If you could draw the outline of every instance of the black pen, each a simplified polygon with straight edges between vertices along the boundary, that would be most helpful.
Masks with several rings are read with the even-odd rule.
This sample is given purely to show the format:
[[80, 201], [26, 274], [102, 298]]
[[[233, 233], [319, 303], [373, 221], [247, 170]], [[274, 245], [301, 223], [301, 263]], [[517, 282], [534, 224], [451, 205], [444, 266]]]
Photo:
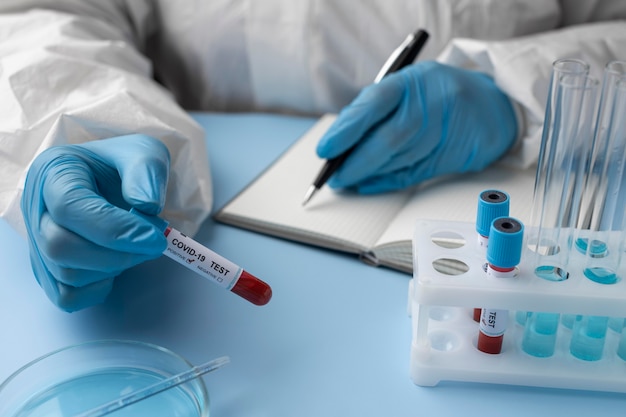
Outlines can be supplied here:
[[[426, 31], [420, 29], [413, 33], [409, 34], [405, 40], [394, 50], [381, 69], [375, 78], [374, 83], [378, 83], [383, 77], [404, 67], [411, 64], [413, 62], [428, 39], [429, 35]], [[335, 171], [340, 167], [356, 146], [355, 145], [342, 154], [334, 158], [327, 160], [325, 164], [313, 183], [309, 188], [304, 198], [302, 205], [306, 205], [317, 191], [321, 188]]]

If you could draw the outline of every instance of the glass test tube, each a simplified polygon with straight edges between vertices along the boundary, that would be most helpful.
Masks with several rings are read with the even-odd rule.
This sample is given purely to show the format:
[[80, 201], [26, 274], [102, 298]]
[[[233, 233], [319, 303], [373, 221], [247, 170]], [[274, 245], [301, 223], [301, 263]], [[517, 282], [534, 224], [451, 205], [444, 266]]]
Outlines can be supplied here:
[[[577, 60], [559, 60], [554, 63], [547, 104], [541, 148], [536, 177], [528, 242], [529, 254], [536, 275], [547, 280], [560, 281], [569, 278], [568, 265], [572, 238], [577, 226], [588, 165], [588, 159], [592, 146], [594, 117], [596, 108], [598, 81], [588, 76], [589, 67], [585, 62]], [[560, 317], [559, 313], [529, 312], [524, 316], [518, 317], [518, 323], [524, 325], [522, 348], [526, 353], [538, 357], [548, 357], [554, 354]]]
[[567, 279], [568, 275], [567, 268], [573, 232], [577, 225], [588, 163], [588, 158], [591, 151], [598, 81], [588, 76], [588, 66], [585, 62], [577, 60], [559, 60], [554, 63], [546, 110], [543, 134], [536, 176], [530, 225], [527, 242], [529, 250], [528, 255], [536, 275], [547, 280], [558, 281]]
[[581, 229], [589, 229], [586, 234], [580, 230], [581, 236], [576, 239], [576, 248], [581, 252], [586, 254], [586, 261], [583, 273], [586, 277], [601, 284], [612, 284], [618, 281], [618, 270], [623, 251], [623, 237], [618, 231], [623, 228], [624, 209], [623, 201], [626, 169], [624, 169], [626, 150], [626, 61], [613, 61], [606, 66], [603, 79], [602, 92], [595, 133], [594, 145], [583, 203], [586, 210], [581, 217]]
[[[619, 269], [624, 249], [624, 185], [626, 144], [626, 61], [615, 61], [608, 64], [605, 68], [594, 141], [594, 148], [591, 158], [589, 174], [584, 196], [584, 205], [589, 210], [582, 215], [584, 229], [588, 229], [587, 234], [582, 234], [576, 240], [576, 248], [585, 254], [584, 276], [593, 281], [602, 284], [615, 284], [619, 279]], [[578, 316], [574, 323], [570, 348], [572, 355], [584, 360], [592, 361], [601, 359], [607, 330], [610, 323], [609, 317]], [[621, 337], [616, 355], [623, 358], [626, 351]]]
[[556, 313], [533, 312], [528, 314], [526, 319], [522, 341], [522, 348], [524, 352], [536, 357], [549, 357], [553, 355], [555, 350], [560, 315]]
[[623, 360], [626, 361], [626, 328], [622, 327], [622, 328], [617, 349], [617, 356]]
[[610, 317], [608, 321], [608, 327], [612, 330], [617, 333], [622, 333], [622, 331], [626, 323], [624, 318], [622, 317]]
[[574, 323], [576, 319], [576, 315], [574, 314], [562, 314], [561, 317], [561, 324], [567, 328], [567, 329], [572, 330], [573, 326]]
[[602, 358], [605, 342], [606, 334], [608, 326], [608, 317], [594, 316], [582, 316], [578, 315], [573, 325], [572, 334], [570, 345], [570, 353], [577, 358], [587, 361], [596, 361]]

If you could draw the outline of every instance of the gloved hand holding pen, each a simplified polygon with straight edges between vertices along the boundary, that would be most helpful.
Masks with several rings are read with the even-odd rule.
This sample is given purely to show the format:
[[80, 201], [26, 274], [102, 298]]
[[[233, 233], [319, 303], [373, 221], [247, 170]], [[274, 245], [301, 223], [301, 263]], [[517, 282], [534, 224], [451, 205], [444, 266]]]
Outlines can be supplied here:
[[481, 73], [428, 61], [412, 65], [385, 77], [378, 83], [367, 86], [352, 103], [341, 111], [337, 119], [317, 145], [317, 155], [330, 160], [356, 145], [355, 149], [327, 183], [334, 188], [353, 188], [362, 193], [376, 193], [404, 188], [441, 175], [482, 170], [503, 155], [514, 143], [517, 131], [517, 124], [513, 108], [507, 96], [499, 90], [491, 78]]
[[28, 235], [32, 267], [38, 282], [52, 301], [63, 310], [74, 311], [103, 301], [111, 290], [114, 278], [124, 270], [147, 260], [159, 257], [166, 247], [166, 239], [161, 231], [128, 211], [132, 206], [147, 214], [157, 214], [163, 209], [169, 172], [169, 151], [160, 141], [144, 135], [136, 134], [80, 144], [52, 147], [40, 154], [29, 169], [22, 199], [22, 210]]

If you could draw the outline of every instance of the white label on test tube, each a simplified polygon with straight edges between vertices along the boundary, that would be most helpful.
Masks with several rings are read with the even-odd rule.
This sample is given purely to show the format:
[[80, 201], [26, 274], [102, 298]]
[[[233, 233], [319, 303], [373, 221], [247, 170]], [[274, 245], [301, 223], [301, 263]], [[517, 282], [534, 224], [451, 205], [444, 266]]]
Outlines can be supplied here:
[[484, 308], [482, 312], [480, 323], [480, 331], [486, 335], [492, 337], [497, 337], [502, 335], [505, 333], [508, 321], [508, 310], [492, 309]]
[[168, 245], [164, 254], [170, 258], [202, 275], [211, 280], [215, 283], [229, 290], [235, 285], [244, 270], [232, 262], [205, 247], [173, 228], [167, 228], [166, 234]]

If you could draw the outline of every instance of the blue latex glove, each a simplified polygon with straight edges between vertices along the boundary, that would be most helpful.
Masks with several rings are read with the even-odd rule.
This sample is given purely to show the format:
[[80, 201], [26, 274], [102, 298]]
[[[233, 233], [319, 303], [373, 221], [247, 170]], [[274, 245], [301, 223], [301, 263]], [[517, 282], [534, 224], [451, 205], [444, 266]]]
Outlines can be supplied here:
[[74, 311], [102, 302], [110, 292], [114, 278], [124, 270], [145, 261], [160, 256], [166, 247], [166, 239], [157, 228], [127, 210], [132, 207], [149, 214], [158, 214], [164, 205], [169, 169], [169, 152], [162, 143], [148, 136], [136, 134], [91, 142], [79, 145], [57, 146], [44, 151], [35, 159], [28, 172], [21, 206], [29, 239], [31, 263], [35, 276], [49, 298], [63, 310]]
[[482, 170], [503, 155], [514, 143], [517, 131], [515, 114], [509, 99], [496, 86], [491, 78], [481, 73], [452, 67], [434, 62], [421, 62], [385, 77], [379, 83], [367, 86], [352, 103], [342, 110], [335, 122], [317, 145], [317, 155], [329, 160], [357, 144], [350, 156], [328, 181], [328, 185], [334, 188], [352, 187], [363, 193], [376, 193], [404, 188], [441, 175]]

